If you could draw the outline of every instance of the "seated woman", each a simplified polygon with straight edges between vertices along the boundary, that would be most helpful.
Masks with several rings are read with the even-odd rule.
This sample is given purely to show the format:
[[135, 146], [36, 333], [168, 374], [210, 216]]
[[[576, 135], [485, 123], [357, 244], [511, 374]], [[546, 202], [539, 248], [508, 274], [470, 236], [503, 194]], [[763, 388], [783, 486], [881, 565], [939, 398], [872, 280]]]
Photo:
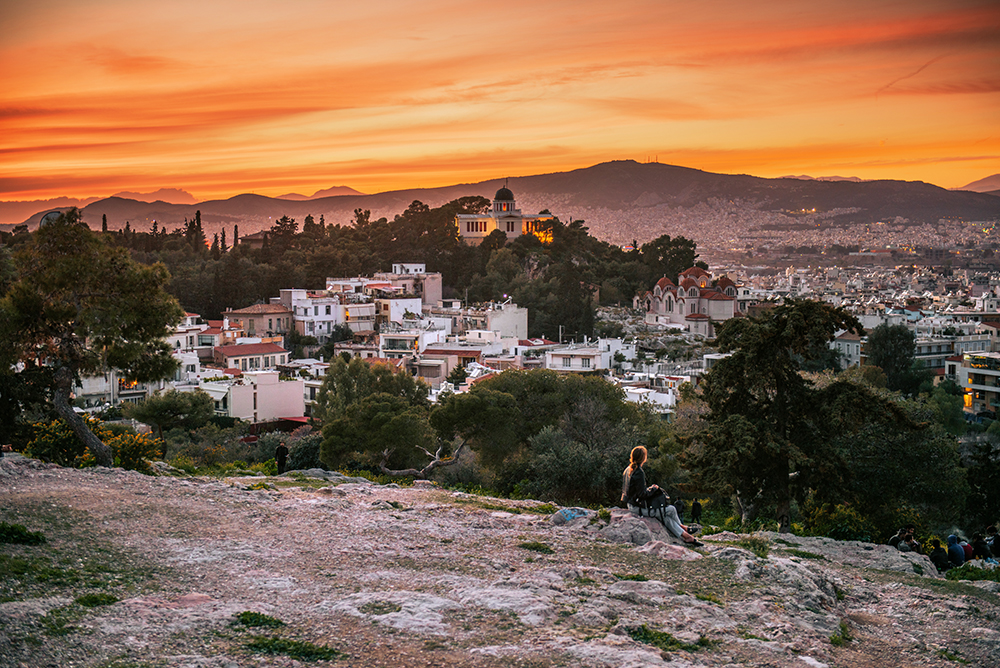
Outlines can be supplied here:
[[696, 547], [703, 546], [687, 531], [688, 527], [681, 524], [675, 508], [668, 504], [663, 508], [658, 508], [652, 512], [643, 502], [664, 492], [656, 485], [646, 486], [645, 476], [642, 467], [648, 457], [646, 447], [638, 446], [631, 451], [630, 464], [623, 473], [623, 489], [622, 500], [626, 502], [629, 510], [636, 515], [652, 517], [658, 517], [671, 535], [681, 538], [686, 544]]

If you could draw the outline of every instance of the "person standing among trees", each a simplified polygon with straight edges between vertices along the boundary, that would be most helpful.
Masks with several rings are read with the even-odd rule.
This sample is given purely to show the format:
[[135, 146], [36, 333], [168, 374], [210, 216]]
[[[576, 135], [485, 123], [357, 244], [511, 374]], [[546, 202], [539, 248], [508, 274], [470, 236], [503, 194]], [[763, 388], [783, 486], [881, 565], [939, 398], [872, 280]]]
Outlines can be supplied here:
[[285, 472], [286, 461], [289, 451], [284, 442], [282, 440], [277, 447], [275, 453], [275, 457], [277, 464], [277, 469], [279, 476]]
[[691, 508], [691, 521], [696, 524], [700, 524], [702, 515], [702, 506], [698, 500], [699, 499], [694, 499]]

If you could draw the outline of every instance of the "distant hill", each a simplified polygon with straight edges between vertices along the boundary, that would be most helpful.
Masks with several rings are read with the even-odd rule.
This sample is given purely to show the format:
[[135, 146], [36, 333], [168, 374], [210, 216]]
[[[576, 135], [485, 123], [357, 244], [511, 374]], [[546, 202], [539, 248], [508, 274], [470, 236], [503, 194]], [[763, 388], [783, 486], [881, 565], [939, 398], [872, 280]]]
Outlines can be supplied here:
[[198, 201], [193, 195], [183, 190], [175, 188], [161, 188], [154, 192], [144, 193], [125, 191], [113, 194], [113, 197], [151, 203], [159, 201], [175, 204], [194, 204]]
[[818, 177], [814, 177], [806, 175], [790, 175], [781, 177], [779, 178], [789, 178], [803, 180], [830, 181], [841, 181], [862, 182], [863, 179], [856, 177], [828, 176]]
[[[96, 201], [83, 208], [84, 221], [96, 228], [106, 214], [110, 229], [120, 229], [129, 220], [133, 229], [149, 229], [155, 219], [160, 228], [175, 229], [199, 210], [208, 235], [226, 227], [231, 238], [232, 226], [238, 223], [241, 236], [268, 228], [284, 214], [301, 222], [308, 213], [330, 224], [350, 225], [354, 208], [370, 209], [374, 217], [394, 218], [416, 199], [434, 207], [463, 196], [478, 195], [490, 198], [506, 183], [514, 193], [519, 207], [527, 214], [549, 209], [564, 220], [583, 218], [594, 236], [616, 243], [648, 240], [664, 233], [701, 237], [709, 233], [725, 235], [735, 221], [764, 220], [769, 227], [809, 224], [803, 218], [817, 215], [826, 226], [904, 219], [914, 222], [935, 222], [943, 218], [983, 221], [1000, 220], [1000, 197], [968, 191], [951, 191], [925, 183], [883, 180], [858, 182], [790, 178], [768, 179], [744, 175], [725, 175], [665, 164], [614, 161], [572, 171], [495, 180], [427, 189], [412, 189], [373, 194], [344, 194], [305, 200], [279, 199], [250, 194], [186, 205], [112, 198]], [[41, 211], [29, 219], [29, 227], [36, 227]]]
[[297, 201], [303, 201], [315, 199], [323, 197], [347, 195], [363, 195], [365, 194], [346, 186], [335, 186], [330, 188], [318, 191], [311, 196], [308, 196], [296, 193], [290, 193], [278, 196], [277, 199]]
[[970, 191], [982, 193], [988, 193], [1000, 190], [1000, 174], [996, 174], [973, 182], [956, 190]]
[[95, 197], [81, 200], [76, 198], [65, 197], [53, 198], [55, 199], [0, 202], [0, 224], [10, 225], [23, 223], [35, 214], [39, 214], [38, 219], [46, 212], [57, 209], [61, 209], [75, 206], [82, 207], [101, 198]]

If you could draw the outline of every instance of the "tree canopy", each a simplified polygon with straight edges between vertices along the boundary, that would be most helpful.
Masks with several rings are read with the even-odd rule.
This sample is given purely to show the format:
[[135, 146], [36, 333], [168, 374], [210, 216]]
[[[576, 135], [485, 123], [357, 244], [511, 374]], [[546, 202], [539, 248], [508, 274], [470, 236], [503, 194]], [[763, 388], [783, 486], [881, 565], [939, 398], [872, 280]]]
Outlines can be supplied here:
[[867, 363], [881, 368], [886, 374], [887, 387], [892, 390], [905, 390], [908, 386], [908, 375], [913, 365], [915, 353], [915, 336], [905, 325], [890, 325], [883, 323], [876, 327], [869, 333], [865, 347]]
[[825, 468], [830, 454], [824, 431], [816, 418], [815, 390], [800, 372], [800, 360], [809, 360], [839, 329], [862, 330], [857, 320], [847, 312], [820, 302], [791, 300], [756, 317], [729, 320], [721, 326], [717, 342], [720, 351], [731, 355], [717, 362], [703, 380], [704, 401], [708, 404], [708, 429], [689, 452], [689, 460], [707, 486], [732, 490], [745, 515], [754, 515], [756, 505], [773, 502], [782, 532], [790, 529], [791, 475], [797, 473], [796, 485], [806, 485]]
[[129, 379], [144, 382], [161, 379], [173, 373], [177, 364], [164, 340], [184, 314], [176, 300], [164, 290], [170, 278], [163, 264], [143, 265], [132, 260], [125, 249], [109, 246], [102, 235], [93, 232], [81, 222], [79, 212], [74, 208], [54, 221], [42, 226], [27, 244], [21, 245], [13, 256], [17, 277], [0, 300], [0, 367], [7, 369], [19, 361], [36, 381], [43, 378], [54, 408], [88, 446], [100, 465], [112, 465], [111, 452], [88, 428], [69, 403], [73, 388], [82, 376], [116, 368]]
[[491, 204], [484, 197], [463, 197], [434, 208], [416, 200], [394, 218], [373, 218], [370, 210], [355, 209], [352, 219], [331, 223], [306, 216], [300, 230], [296, 220], [282, 215], [266, 232], [265, 248], [254, 248], [237, 242], [240, 236], [235, 224], [231, 231], [232, 247], [226, 247], [226, 229], [202, 219], [199, 212], [181, 228], [170, 232], [154, 223], [149, 231], [134, 230], [104, 233], [107, 242], [130, 249], [135, 259], [148, 264], [162, 261], [172, 274], [167, 289], [179, 299], [185, 309], [209, 318], [219, 318], [224, 310], [266, 301], [286, 288], [324, 289], [327, 276], [355, 276], [390, 270], [393, 263], [421, 262], [431, 271], [441, 271], [444, 297], [460, 297], [471, 303], [510, 299], [529, 309], [529, 336], [557, 337], [561, 325], [565, 339], [593, 335], [594, 312], [598, 304], [630, 303], [636, 292], [649, 289], [665, 274], [675, 279], [678, 272], [698, 263], [694, 242], [681, 236], [662, 236], [630, 252], [592, 237], [582, 219], [564, 223], [557, 218], [548, 222], [551, 239], [544, 242], [529, 234], [508, 242], [504, 233], [496, 232], [477, 246], [463, 243], [454, 220], [458, 213], [483, 213]]
[[161, 438], [165, 429], [169, 430], [176, 427], [182, 427], [186, 429], [196, 429], [207, 424], [214, 414], [214, 402], [207, 393], [200, 389], [193, 392], [181, 392], [173, 390], [147, 397], [144, 401], [126, 406], [124, 410], [125, 415], [146, 424], [157, 427]]

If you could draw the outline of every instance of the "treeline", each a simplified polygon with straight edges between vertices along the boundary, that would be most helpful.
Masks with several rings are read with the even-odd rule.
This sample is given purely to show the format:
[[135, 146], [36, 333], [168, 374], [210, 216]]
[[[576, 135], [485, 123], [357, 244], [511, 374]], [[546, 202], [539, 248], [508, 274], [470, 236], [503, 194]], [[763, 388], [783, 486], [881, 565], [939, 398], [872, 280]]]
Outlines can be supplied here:
[[555, 218], [550, 224], [551, 242], [543, 243], [529, 234], [508, 243], [505, 234], [496, 231], [477, 246], [463, 243], [454, 222], [456, 214], [486, 212], [491, 203], [483, 197], [464, 197], [433, 209], [417, 200], [390, 221], [386, 218], [372, 219], [369, 211], [357, 209], [350, 225], [331, 224], [308, 215], [300, 224], [284, 216], [268, 230], [261, 249], [240, 243], [240, 228], [206, 237], [199, 213], [181, 228], [168, 232], [154, 224], [148, 231], [133, 230], [129, 223], [119, 232], [105, 232], [112, 242], [130, 249], [135, 259], [147, 264], [162, 261], [172, 274], [169, 288], [186, 310], [217, 319], [224, 310], [267, 301], [286, 288], [324, 289], [326, 277], [362, 276], [391, 270], [393, 263], [424, 263], [429, 271], [442, 272], [445, 296], [473, 303], [510, 298], [529, 309], [529, 335], [554, 337], [561, 325], [567, 338], [593, 335], [594, 313], [598, 304], [628, 304], [637, 291], [648, 289], [663, 275], [675, 280], [678, 273], [698, 263], [694, 241], [665, 235], [629, 252], [590, 236], [583, 220], [565, 223]]

